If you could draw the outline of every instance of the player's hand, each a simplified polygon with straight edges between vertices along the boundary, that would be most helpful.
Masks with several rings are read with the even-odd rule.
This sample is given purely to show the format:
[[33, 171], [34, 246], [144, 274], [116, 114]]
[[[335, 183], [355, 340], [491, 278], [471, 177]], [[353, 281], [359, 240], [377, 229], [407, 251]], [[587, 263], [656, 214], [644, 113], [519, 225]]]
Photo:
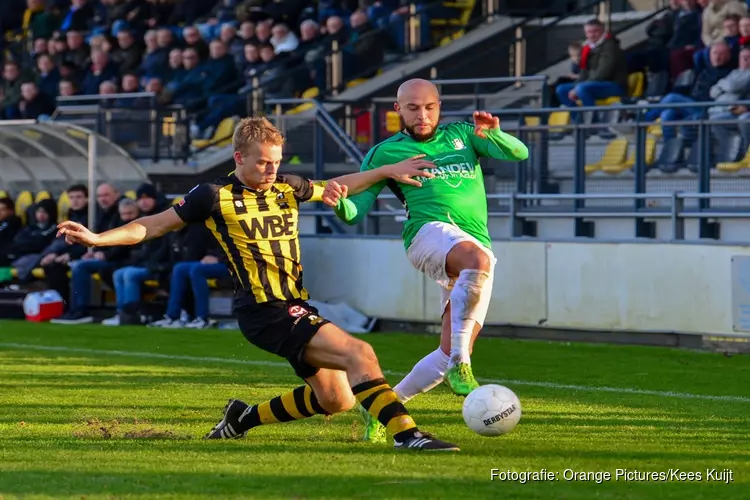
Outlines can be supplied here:
[[421, 187], [422, 183], [413, 177], [434, 178], [436, 175], [423, 169], [436, 167], [433, 162], [423, 159], [426, 155], [420, 154], [395, 164], [382, 167], [387, 177], [401, 183]]
[[57, 236], [64, 236], [67, 243], [70, 244], [80, 244], [91, 247], [97, 245], [98, 235], [89, 230], [81, 224], [71, 221], [66, 221], [59, 224]]
[[342, 185], [335, 181], [329, 181], [327, 184], [322, 196], [322, 199], [325, 204], [332, 207], [336, 206], [341, 198], [346, 198], [348, 193], [348, 185]]
[[500, 119], [487, 112], [481, 111], [475, 111], [473, 114], [475, 128], [474, 129], [474, 134], [482, 138], [486, 138], [486, 131], [500, 128]]

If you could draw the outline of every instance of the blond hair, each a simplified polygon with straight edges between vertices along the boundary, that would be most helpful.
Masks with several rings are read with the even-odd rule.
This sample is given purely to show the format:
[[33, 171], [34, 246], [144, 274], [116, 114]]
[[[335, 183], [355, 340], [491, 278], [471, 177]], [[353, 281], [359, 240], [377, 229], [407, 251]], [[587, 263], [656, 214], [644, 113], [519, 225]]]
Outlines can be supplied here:
[[254, 142], [276, 146], [280, 146], [284, 144], [285, 140], [281, 132], [269, 121], [265, 118], [261, 117], [251, 117], [242, 119], [237, 125], [234, 132], [232, 143], [234, 151], [242, 153], [247, 153], [249, 146]]

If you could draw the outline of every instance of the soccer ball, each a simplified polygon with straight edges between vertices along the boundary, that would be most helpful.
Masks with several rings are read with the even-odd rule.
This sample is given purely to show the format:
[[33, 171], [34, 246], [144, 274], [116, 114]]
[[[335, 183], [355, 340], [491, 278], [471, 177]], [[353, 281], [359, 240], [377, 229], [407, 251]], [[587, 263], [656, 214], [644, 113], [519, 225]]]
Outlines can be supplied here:
[[520, 401], [513, 391], [501, 385], [490, 384], [481, 386], [470, 393], [466, 398], [463, 405], [463, 417], [468, 427], [478, 434], [484, 436], [498, 436], [511, 432], [519, 422], [522, 413]]

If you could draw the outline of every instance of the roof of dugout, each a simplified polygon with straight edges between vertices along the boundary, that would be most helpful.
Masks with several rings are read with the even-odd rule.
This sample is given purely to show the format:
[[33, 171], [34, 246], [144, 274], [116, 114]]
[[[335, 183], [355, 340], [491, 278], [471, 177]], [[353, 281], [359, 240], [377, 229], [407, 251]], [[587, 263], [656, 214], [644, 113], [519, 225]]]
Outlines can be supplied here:
[[[46, 190], [52, 193], [60, 193], [73, 184], [88, 182], [88, 144], [92, 131], [76, 125], [58, 122], [38, 122], [30, 120], [0, 121], [0, 188], [13, 192]], [[135, 188], [148, 180], [147, 174], [137, 162], [130, 157], [126, 151], [102, 136], [98, 136], [95, 170], [96, 183], [107, 182], [112, 183], [122, 191]]]

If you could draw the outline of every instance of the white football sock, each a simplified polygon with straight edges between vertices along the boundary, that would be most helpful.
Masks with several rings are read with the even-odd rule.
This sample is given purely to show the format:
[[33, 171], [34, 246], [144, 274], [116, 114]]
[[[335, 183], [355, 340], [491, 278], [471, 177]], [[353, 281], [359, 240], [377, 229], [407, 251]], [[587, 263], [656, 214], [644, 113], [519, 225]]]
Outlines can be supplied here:
[[433, 388], [442, 382], [448, 365], [449, 357], [439, 347], [437, 350], [430, 353], [420, 360], [413, 368], [410, 373], [393, 388], [394, 391], [401, 402], [405, 403], [416, 395], [426, 392]]
[[451, 312], [451, 351], [449, 365], [452, 366], [458, 363], [465, 363], [470, 364], [470, 351], [471, 339], [475, 323], [482, 321], [486, 314], [489, 304], [489, 300], [481, 300], [485, 296], [491, 293], [491, 281], [489, 272], [474, 269], [465, 269], [459, 273], [459, 276], [454, 285], [450, 296]]

